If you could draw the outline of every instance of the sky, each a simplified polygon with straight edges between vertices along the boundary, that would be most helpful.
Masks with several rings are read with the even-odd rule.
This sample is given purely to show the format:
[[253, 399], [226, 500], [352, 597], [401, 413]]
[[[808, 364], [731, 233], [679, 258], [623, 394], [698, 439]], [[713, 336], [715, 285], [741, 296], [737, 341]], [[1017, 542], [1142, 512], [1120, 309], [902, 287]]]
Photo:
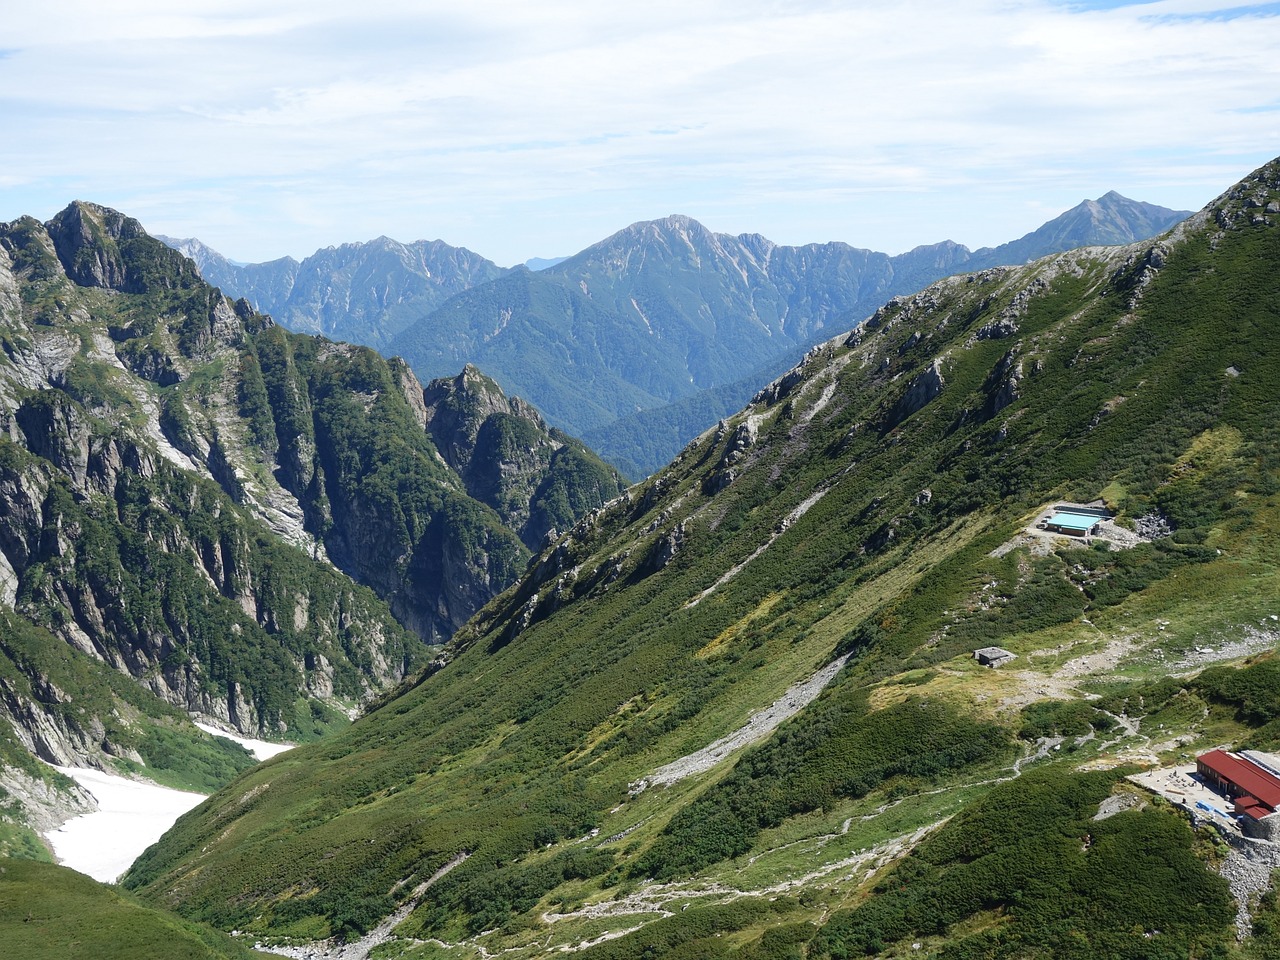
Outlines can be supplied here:
[[975, 248], [1016, 238], [1081, 201], [1110, 191], [1176, 209], [1197, 209], [1280, 151], [1280, 5], [1198, 0], [1121, 3], [1102, 0], [648, 0], [637, 2], [450, 0], [164, 0], [0, 0], [0, 222], [28, 214], [46, 221], [75, 198], [100, 203], [135, 217], [152, 233], [199, 238], [232, 260], [257, 262], [385, 235], [399, 240], [440, 239], [506, 264], [573, 253], [633, 223], [680, 212], [724, 233], [760, 233], [782, 245], [836, 240], [891, 253], [949, 238]]

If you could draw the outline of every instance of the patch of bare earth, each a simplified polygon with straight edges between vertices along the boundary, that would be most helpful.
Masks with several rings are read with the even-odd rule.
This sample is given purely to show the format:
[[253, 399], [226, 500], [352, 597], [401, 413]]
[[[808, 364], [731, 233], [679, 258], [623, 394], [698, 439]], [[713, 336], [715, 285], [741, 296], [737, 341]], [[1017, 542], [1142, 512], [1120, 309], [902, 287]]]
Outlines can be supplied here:
[[[1125, 658], [1139, 648], [1135, 637], [1126, 635], [1106, 638], [1106, 644], [1103, 648], [1071, 659], [1049, 674], [1029, 669], [1019, 670], [1003, 669], [1007, 674], [1018, 681], [1017, 689], [1001, 698], [1001, 707], [1005, 709], [1019, 709], [1042, 699], [1072, 699], [1093, 696], [1082, 692], [1077, 688], [1082, 679], [1114, 672]], [[1029, 660], [1039, 657], [1052, 657], [1064, 652], [1062, 647], [1032, 651], [1025, 656]]]

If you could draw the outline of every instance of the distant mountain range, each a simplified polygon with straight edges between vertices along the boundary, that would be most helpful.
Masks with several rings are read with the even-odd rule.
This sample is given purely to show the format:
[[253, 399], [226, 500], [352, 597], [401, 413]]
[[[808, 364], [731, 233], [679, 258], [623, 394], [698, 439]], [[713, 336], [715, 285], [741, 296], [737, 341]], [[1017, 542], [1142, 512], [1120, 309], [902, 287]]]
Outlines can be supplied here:
[[405, 244], [386, 238], [325, 248], [300, 262], [290, 257], [254, 264], [234, 263], [197, 239], [157, 238], [193, 260], [205, 280], [235, 298], [243, 298], [291, 330], [380, 348], [390, 338], [457, 293], [501, 276], [507, 271], [475, 253], [434, 240]]
[[569, 258], [565, 257], [545, 258], [535, 258], [525, 261], [525, 266], [532, 271], [538, 271], [543, 270], [562, 262]]
[[1012, 264], [1082, 246], [1124, 243], [1158, 234], [1189, 214], [1109, 194], [1080, 204], [1019, 240], [974, 251], [949, 240], [893, 256], [836, 242], [782, 247], [757, 234], [719, 235], [684, 215], [636, 223], [577, 254], [535, 272], [521, 266], [507, 271], [469, 251], [436, 241], [401, 244], [385, 238], [323, 249], [300, 263], [289, 258], [258, 264], [237, 265], [195, 240], [161, 239], [193, 258], [205, 279], [294, 329], [370, 345], [405, 358], [422, 379], [446, 376], [470, 362], [537, 407], [553, 423], [579, 436], [632, 476], [644, 476], [667, 462], [696, 434], [732, 411], [831, 330], [854, 325], [892, 296], [910, 293], [946, 275]]

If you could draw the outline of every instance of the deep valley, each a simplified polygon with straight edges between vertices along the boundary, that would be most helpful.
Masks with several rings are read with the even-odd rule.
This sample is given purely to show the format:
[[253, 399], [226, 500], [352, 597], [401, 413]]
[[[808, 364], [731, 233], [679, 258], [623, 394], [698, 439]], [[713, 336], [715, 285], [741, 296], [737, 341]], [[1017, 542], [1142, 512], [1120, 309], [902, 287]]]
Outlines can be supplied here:
[[[1213, 748], [1280, 752], [1280, 159], [1156, 237], [986, 265], [885, 297], [856, 317], [856, 296], [811, 324], [802, 357], [636, 485], [504, 389], [509, 382], [448, 334], [450, 372], [423, 385], [405, 361], [279, 326], [245, 300], [232, 301], [124, 214], [76, 203], [46, 225], [28, 218], [0, 227], [0, 586], [0, 942], [38, 958], [99, 938], [102, 956], [248, 957], [253, 948], [312, 958], [841, 958], [1266, 958], [1280, 955], [1273, 844], [1214, 827], [1214, 814], [1135, 782], [1135, 774], [1190, 764]], [[211, 792], [109, 888], [49, 863], [38, 832], [84, 801], [43, 762], [73, 760]], [[431, 315], [459, 317], [479, 297], [569, 298], [590, 251], [536, 274], [521, 269], [455, 294]], [[565, 309], [604, 345], [636, 356], [617, 286], [604, 320], [604, 286]], [[301, 744], [263, 762], [193, 726], [192, 714], [254, 736]], [[1094, 510], [1107, 528], [1080, 536], [1045, 525], [1056, 510]], [[636, 399], [611, 386], [607, 424]], [[736, 345], [742, 375], [769, 361]]]

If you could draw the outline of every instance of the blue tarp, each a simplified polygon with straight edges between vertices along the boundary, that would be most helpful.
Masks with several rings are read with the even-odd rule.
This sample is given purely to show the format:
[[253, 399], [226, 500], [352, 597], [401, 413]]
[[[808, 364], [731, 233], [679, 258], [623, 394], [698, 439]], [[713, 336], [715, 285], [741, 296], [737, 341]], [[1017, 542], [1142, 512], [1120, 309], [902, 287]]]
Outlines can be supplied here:
[[1087, 531], [1101, 521], [1101, 517], [1064, 512], [1057, 512], [1047, 521], [1048, 525], [1073, 530]]

